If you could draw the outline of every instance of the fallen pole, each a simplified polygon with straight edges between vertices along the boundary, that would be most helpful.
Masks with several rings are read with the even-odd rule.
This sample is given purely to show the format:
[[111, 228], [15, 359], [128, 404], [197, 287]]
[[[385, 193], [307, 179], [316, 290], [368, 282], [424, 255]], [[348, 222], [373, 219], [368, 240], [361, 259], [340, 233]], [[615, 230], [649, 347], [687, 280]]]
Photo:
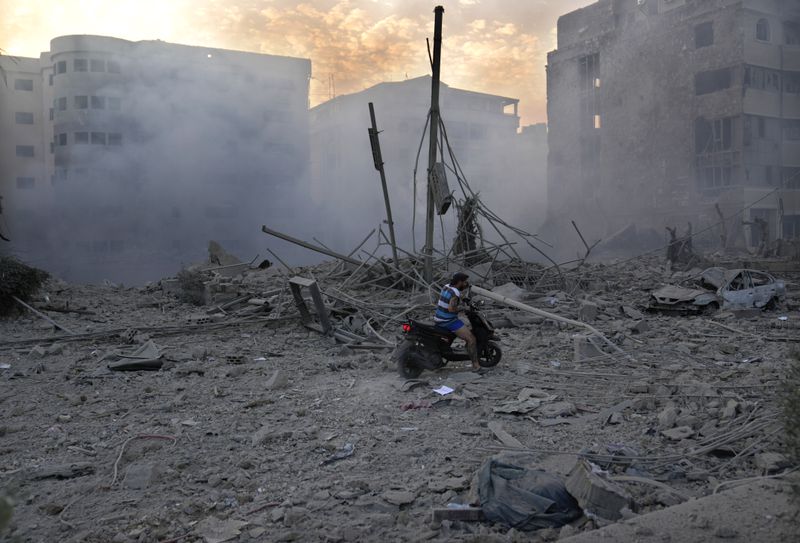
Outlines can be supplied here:
[[362, 262], [344, 255], [339, 254], [326, 248], [317, 246], [271, 229], [264, 225], [262, 225], [262, 231], [267, 234], [300, 246], [305, 248], [340, 260], [357, 266], [361, 266]]
[[578, 327], [584, 328], [601, 339], [615, 350], [629, 358], [631, 357], [603, 335], [600, 331], [588, 324], [551, 313], [522, 303], [517, 301], [495, 293], [477, 286], [471, 286], [471, 292], [510, 306], [520, 310], [538, 315], [547, 319]]
[[40, 312], [23, 301], [17, 297], [12, 295], [11, 297], [19, 304], [39, 317], [43, 319], [55, 327], [71, 335], [75, 334], [74, 332], [61, 325], [46, 315]]

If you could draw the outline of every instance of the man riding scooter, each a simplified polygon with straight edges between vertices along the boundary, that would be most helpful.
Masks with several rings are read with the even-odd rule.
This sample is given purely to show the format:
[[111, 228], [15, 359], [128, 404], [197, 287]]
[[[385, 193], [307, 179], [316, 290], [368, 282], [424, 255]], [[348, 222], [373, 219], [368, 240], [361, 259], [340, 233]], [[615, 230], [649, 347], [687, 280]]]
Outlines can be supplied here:
[[458, 316], [459, 307], [464, 297], [464, 291], [469, 288], [468, 275], [462, 272], [457, 272], [452, 277], [450, 283], [444, 286], [440, 294], [434, 318], [436, 326], [452, 333], [466, 342], [466, 346], [472, 365], [472, 370], [478, 372], [487, 371], [480, 366], [476, 337]]

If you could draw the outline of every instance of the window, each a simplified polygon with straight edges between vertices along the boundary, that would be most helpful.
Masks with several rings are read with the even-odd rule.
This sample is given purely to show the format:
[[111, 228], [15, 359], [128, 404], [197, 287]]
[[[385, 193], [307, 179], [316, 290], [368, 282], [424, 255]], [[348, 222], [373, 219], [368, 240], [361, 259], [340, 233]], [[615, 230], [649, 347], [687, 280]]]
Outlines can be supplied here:
[[92, 59], [90, 62], [90, 72], [105, 72], [105, 60]]
[[745, 87], [773, 92], [780, 92], [781, 86], [781, 75], [779, 71], [756, 66], [746, 66], [745, 69], [743, 83]]
[[56, 72], [57, 74], [61, 74], [66, 73], [67, 69], [66, 68], [66, 61], [60, 61], [56, 63]]
[[600, 129], [602, 126], [601, 116], [599, 115], [594, 115], [594, 128], [596, 129]]
[[700, 95], [707, 94], [726, 89], [731, 86], [732, 78], [732, 68], [724, 68], [720, 69], [707, 71], [695, 74], [695, 91], [696, 95]]
[[35, 185], [35, 178], [31, 177], [16, 177], [16, 188], [26, 190], [33, 189]]
[[66, 111], [67, 107], [67, 98], [65, 97], [59, 97], [57, 101], [57, 109], [60, 111]]
[[106, 145], [106, 134], [102, 132], [91, 132], [91, 143], [94, 145]]
[[116, 97], [108, 97], [107, 99], [108, 107], [110, 110], [115, 111], [119, 111], [121, 108], [121, 103], [120, 98]]
[[783, 88], [784, 92], [792, 94], [800, 94], [800, 72], [791, 72], [787, 71], [783, 73]]
[[792, 188], [796, 189], [800, 188], [800, 167], [782, 167], [781, 180], [783, 188]]
[[785, 44], [790, 45], [800, 45], [800, 23], [796, 22], [791, 22], [787, 21], [783, 23], [784, 35], [784, 40]]
[[26, 145], [16, 145], [16, 157], [34, 157], [34, 146]]
[[759, 19], [756, 25], [756, 39], [760, 41], [764, 41], [766, 42], [770, 41], [770, 30], [768, 21], [763, 18]]
[[784, 140], [789, 141], [800, 141], [800, 120], [786, 119], [783, 122], [783, 128]]
[[14, 86], [14, 90], [25, 91], [33, 91], [33, 79], [15, 79]]
[[74, 140], [75, 144], [88, 144], [89, 142], [89, 133], [87, 132], [75, 132], [74, 135]]
[[49, 86], [53, 86], [53, 82], [54, 74], [50, 73], [48, 77], [49, 82]]
[[80, 96], [74, 96], [74, 107], [77, 109], [87, 109], [89, 101], [87, 96], [84, 95]]
[[757, 120], [757, 128], [758, 138], [762, 139], [766, 137], [766, 119], [763, 117], [758, 117]]
[[696, 25], [694, 28], [695, 34], [695, 48], [697, 49], [713, 45], [714, 39], [713, 22], [707, 22]]
[[73, 64], [73, 71], [78, 72], [88, 72], [88, 59], [74, 59]]
[[117, 61], [108, 60], [106, 63], [108, 73], [119, 73], [121, 72], [120, 65]]
[[34, 118], [33, 113], [29, 112], [15, 112], [15, 120], [16, 124], [25, 124], [32, 125], [34, 122]]
[[105, 109], [106, 103], [106, 98], [102, 96], [91, 96], [91, 109]]
[[122, 144], [122, 135], [119, 133], [109, 133], [108, 136], [108, 145], [114, 145], [118, 146]]
[[593, 91], [593, 89], [597, 88], [597, 82], [600, 76], [599, 71], [599, 52], [591, 55], [585, 56], [578, 59], [580, 76], [581, 78], [581, 91]]
[[732, 145], [733, 119], [731, 117], [710, 121], [700, 117], [695, 120], [695, 150], [696, 154], [703, 154], [714, 153], [730, 150]]
[[50, 121], [54, 120], [54, 108], [49, 108], [49, 119]]
[[67, 144], [67, 133], [61, 133], [59, 134], [58, 135], [58, 145], [61, 146], [66, 146]]

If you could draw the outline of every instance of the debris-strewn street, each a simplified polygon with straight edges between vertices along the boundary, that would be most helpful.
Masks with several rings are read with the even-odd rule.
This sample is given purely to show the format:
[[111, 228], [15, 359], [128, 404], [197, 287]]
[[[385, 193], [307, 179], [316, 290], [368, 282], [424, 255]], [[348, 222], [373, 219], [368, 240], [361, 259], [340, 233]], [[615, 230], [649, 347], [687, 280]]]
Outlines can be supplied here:
[[[210, 297], [201, 307], [182, 302], [193, 282], [173, 279], [139, 288], [68, 285], [52, 278], [31, 302], [73, 335], [32, 314], [0, 322], [2, 409], [0, 482], [15, 505], [8, 540], [113, 542], [152, 541], [537, 541], [577, 535], [615, 522], [642, 541], [662, 541], [645, 514], [678, 505], [679, 526], [669, 526], [673, 541], [700, 541], [719, 537], [758, 541], [789, 541], [797, 521], [781, 482], [744, 491], [740, 480], [786, 472], [791, 466], [782, 452], [778, 397], [791, 347], [798, 338], [797, 274], [782, 273], [789, 297], [778, 310], [675, 317], [645, 311], [652, 289], [697, 274], [699, 270], [666, 274], [657, 258], [617, 265], [583, 265], [570, 288], [545, 292], [483, 282], [495, 292], [556, 315], [589, 323], [619, 348], [612, 349], [581, 330], [488, 301], [484, 309], [499, 329], [504, 357], [498, 366], [484, 375], [471, 372], [467, 361], [406, 381], [398, 375], [390, 354], [406, 316], [430, 317], [431, 307], [423, 295], [365, 285], [345, 265], [333, 262], [293, 272], [316, 280], [336, 338], [304, 327], [283, 270], [216, 262], [199, 283]], [[480, 505], [474, 477], [486, 459], [523, 450], [534, 466], [564, 482], [580, 507], [578, 519], [563, 527], [524, 533], [452, 504]], [[730, 489], [775, 507], [752, 518], [722, 516], [724, 497]], [[716, 495], [693, 506], [691, 500]]]

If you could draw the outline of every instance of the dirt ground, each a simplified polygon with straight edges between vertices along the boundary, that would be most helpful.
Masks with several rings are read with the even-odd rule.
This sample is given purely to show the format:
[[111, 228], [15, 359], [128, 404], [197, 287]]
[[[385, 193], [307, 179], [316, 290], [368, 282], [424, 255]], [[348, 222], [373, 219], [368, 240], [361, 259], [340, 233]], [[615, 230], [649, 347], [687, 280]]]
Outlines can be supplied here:
[[[640, 277], [621, 277], [580, 295], [600, 305], [595, 325], [626, 352], [576, 361], [573, 329], [489, 304], [488, 313], [502, 323], [503, 362], [485, 376], [469, 372], [465, 363], [422, 375], [423, 383], [406, 383], [396, 372], [387, 350], [356, 351], [302, 327], [290, 302], [268, 316], [189, 325], [186, 318], [206, 311], [180, 302], [157, 287], [75, 286], [52, 281], [47, 288], [51, 303], [67, 302], [84, 313], [47, 313], [79, 337], [68, 338], [31, 314], [0, 322], [0, 409], [0, 486], [15, 504], [11, 525], [1, 537], [13, 542], [385, 541], [548, 541], [593, 530], [605, 522], [584, 518], [563, 529], [526, 534], [499, 524], [449, 521], [432, 523], [431, 509], [471, 501], [470, 480], [483, 461], [503, 448], [488, 426], [495, 422], [530, 449], [549, 472], [566, 474], [577, 453], [607, 453], [624, 448], [642, 461], [616, 463], [611, 474], [647, 477], [663, 485], [618, 481], [635, 500], [635, 516], [711, 494], [720, 483], [763, 475], [786, 465], [765, 467], [763, 453], [780, 451], [781, 426], [776, 400], [800, 315], [792, 307], [741, 318], [725, 312], [708, 318], [641, 314], [647, 291], [664, 278], [641, 271]], [[110, 371], [108, 353], [132, 351], [150, 340], [163, 352], [161, 371]], [[528, 298], [526, 303], [574, 318], [583, 302], [576, 294], [555, 293]], [[546, 398], [538, 407], [510, 414], [527, 388]], [[282, 278], [266, 275], [243, 282], [255, 293], [281, 284]], [[661, 432], [688, 427], [688, 437], [671, 439]], [[381, 334], [392, 341], [399, 335], [400, 325], [391, 324]], [[432, 391], [444, 383], [456, 391], [443, 397]], [[715, 515], [709, 515], [708, 533], [715, 534]], [[399, 295], [392, 301], [409, 307], [412, 301]], [[675, 527], [659, 527], [665, 542]], [[646, 540], [635, 534], [611, 541]]]

